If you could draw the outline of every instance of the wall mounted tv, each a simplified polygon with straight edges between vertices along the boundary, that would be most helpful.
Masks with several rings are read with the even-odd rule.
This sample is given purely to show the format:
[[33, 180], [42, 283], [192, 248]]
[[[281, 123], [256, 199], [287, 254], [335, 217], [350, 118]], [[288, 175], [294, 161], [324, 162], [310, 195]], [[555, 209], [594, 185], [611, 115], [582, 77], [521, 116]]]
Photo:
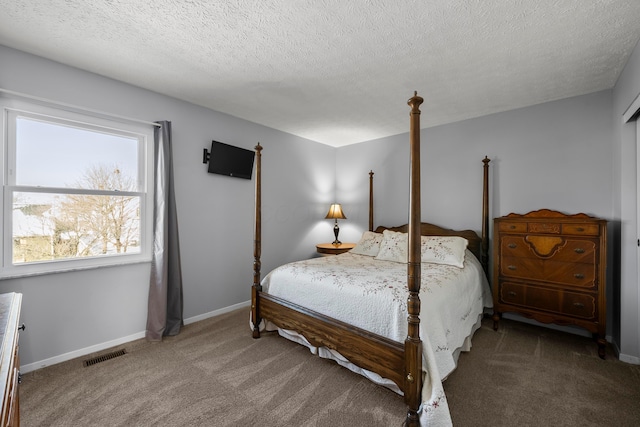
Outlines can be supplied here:
[[212, 141], [210, 153], [205, 149], [203, 163], [208, 159], [208, 173], [217, 174], [246, 179], [251, 179], [253, 168], [255, 152], [250, 150], [222, 143], [217, 141]]

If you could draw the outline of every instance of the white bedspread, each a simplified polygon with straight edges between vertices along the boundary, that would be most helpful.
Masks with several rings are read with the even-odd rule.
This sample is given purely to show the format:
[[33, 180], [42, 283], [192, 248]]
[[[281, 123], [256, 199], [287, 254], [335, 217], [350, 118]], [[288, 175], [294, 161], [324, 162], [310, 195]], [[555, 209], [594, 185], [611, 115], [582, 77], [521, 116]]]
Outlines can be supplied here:
[[[407, 264], [376, 260], [372, 257], [346, 253], [341, 255], [316, 258], [287, 264], [277, 268], [268, 274], [261, 283], [264, 291], [326, 315], [399, 342], [404, 342], [407, 335]], [[490, 290], [481, 266], [477, 259], [467, 250], [463, 268], [427, 263], [422, 263], [420, 330], [423, 347], [424, 386], [422, 396], [421, 421], [423, 425], [451, 425], [451, 420], [442, 382], [456, 367], [458, 350], [468, 350], [469, 343], [467, 339], [472, 335], [485, 307], [492, 307]], [[355, 367], [334, 351], [313, 348], [303, 337], [289, 331], [280, 331], [281, 335], [307, 345], [313, 352], [325, 357], [331, 357], [347, 367], [399, 392], [398, 387], [374, 374]], [[267, 323], [267, 329], [277, 329]]]

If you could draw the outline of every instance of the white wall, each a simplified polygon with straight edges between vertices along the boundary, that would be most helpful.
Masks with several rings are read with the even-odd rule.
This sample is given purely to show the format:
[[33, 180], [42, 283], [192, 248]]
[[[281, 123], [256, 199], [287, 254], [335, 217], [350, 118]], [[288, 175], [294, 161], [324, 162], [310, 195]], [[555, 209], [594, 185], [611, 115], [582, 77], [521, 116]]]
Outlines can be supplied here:
[[623, 123], [622, 116], [633, 101], [640, 93], [640, 46], [636, 46], [621, 75], [613, 91], [613, 101], [612, 116], [614, 127], [613, 150], [614, 154], [614, 177], [615, 181], [614, 204], [615, 215], [619, 219], [615, 232], [618, 238], [615, 249], [616, 259], [620, 267], [616, 280], [620, 290], [620, 327], [621, 359], [640, 365], [640, 296], [638, 272], [637, 221], [638, 216], [637, 207], [638, 188], [636, 175], [637, 169], [636, 122]]
[[[612, 90], [595, 93], [421, 130], [422, 219], [448, 228], [481, 230], [483, 157], [490, 157], [490, 217], [495, 218], [512, 212], [523, 213], [544, 208], [570, 213], [584, 213], [616, 223], [613, 207], [613, 155]], [[368, 170], [375, 171], [375, 225], [399, 225], [408, 222], [408, 168], [409, 138], [408, 134], [339, 148], [337, 165], [337, 185], [346, 210], [361, 213], [345, 232], [351, 240], [368, 227], [367, 194], [353, 188], [368, 188]], [[611, 281], [616, 265], [611, 265], [608, 274], [608, 336], [615, 336], [613, 328], [620, 313], [614, 303], [616, 284]], [[408, 106], [398, 105], [407, 110], [407, 130], [409, 127]]]
[[[175, 179], [184, 286], [184, 319], [200, 318], [250, 299], [250, 287], [253, 281], [253, 237], [254, 181], [208, 174], [202, 160], [202, 149], [210, 147], [211, 139], [250, 149], [260, 142], [263, 147], [263, 274], [279, 264], [312, 256], [317, 242], [326, 241], [332, 236], [332, 224], [322, 219], [334, 197], [335, 170], [335, 149], [223, 114], [1, 46], [0, 48], [0, 88], [147, 121], [168, 120], [172, 121]], [[22, 370], [30, 370], [115, 343], [142, 336], [146, 323], [149, 264], [139, 264], [0, 281], [0, 292], [23, 292], [22, 320], [28, 327], [20, 336]]]

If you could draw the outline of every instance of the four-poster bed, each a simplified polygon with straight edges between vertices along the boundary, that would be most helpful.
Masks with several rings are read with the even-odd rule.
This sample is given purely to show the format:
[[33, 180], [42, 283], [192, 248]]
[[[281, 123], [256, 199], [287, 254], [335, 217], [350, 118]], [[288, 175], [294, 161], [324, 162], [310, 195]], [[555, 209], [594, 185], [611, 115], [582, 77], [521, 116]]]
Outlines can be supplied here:
[[[447, 411], [444, 418], [450, 420], [439, 371], [433, 364], [447, 365], [443, 377], [455, 368], [458, 350], [470, 348], [470, 337], [478, 326], [484, 307], [492, 303], [486, 279], [488, 242], [488, 158], [484, 159], [482, 239], [472, 230], [456, 231], [421, 222], [420, 207], [420, 144], [419, 107], [423, 100], [416, 94], [407, 102], [410, 106], [410, 193], [409, 222], [406, 226], [373, 228], [373, 172], [370, 172], [369, 227], [368, 238], [375, 236], [376, 242], [402, 242], [400, 260], [393, 252], [390, 258], [381, 257], [385, 245], [381, 243], [377, 257], [348, 253], [327, 258], [302, 261], [274, 270], [261, 282], [261, 145], [256, 146], [256, 212], [254, 251], [254, 275], [251, 311], [254, 338], [259, 338], [262, 321], [269, 322], [285, 336], [320, 352], [321, 356], [330, 358], [403, 394], [407, 405], [406, 426], [416, 426], [430, 419], [421, 405], [426, 401], [430, 402], [429, 410]], [[439, 244], [464, 241], [463, 253], [464, 263], [460, 265], [425, 261], [425, 250], [435, 243]], [[350, 282], [359, 276], [365, 277], [356, 291], [378, 299], [394, 313], [387, 315], [372, 302], [355, 301], [355, 315], [344, 317], [342, 303], [350, 291], [344, 282]], [[279, 282], [302, 280], [306, 274], [315, 275], [312, 280], [317, 282], [319, 277], [327, 278], [340, 288], [341, 295], [335, 300], [322, 301], [327, 289], [314, 290], [309, 286], [291, 286], [287, 288]], [[457, 281], [461, 281], [459, 293], [469, 293], [468, 308], [457, 299], [447, 303], [447, 307], [439, 306], [453, 298], [447, 289], [457, 286]], [[428, 324], [448, 323], [432, 335], [423, 343], [421, 336], [430, 325]], [[294, 287], [310, 294], [306, 297], [319, 301], [315, 305], [291, 292]], [[421, 326], [421, 283], [428, 298]], [[373, 289], [374, 282], [365, 276], [374, 272], [383, 284]], [[390, 323], [403, 320], [391, 330], [381, 319], [388, 319]], [[349, 280], [341, 280], [338, 272], [345, 272]], [[460, 313], [450, 308], [460, 305]], [[397, 281], [404, 281], [401, 292]], [[456, 332], [457, 323], [461, 323], [460, 332]], [[449, 333], [457, 337], [451, 342]], [[384, 298], [395, 300], [386, 304]]]

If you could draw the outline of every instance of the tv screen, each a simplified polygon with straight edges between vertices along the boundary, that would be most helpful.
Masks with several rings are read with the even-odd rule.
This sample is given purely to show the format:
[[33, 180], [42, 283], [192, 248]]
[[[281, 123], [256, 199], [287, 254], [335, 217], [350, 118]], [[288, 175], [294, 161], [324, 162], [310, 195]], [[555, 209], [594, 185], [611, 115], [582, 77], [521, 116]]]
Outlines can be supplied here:
[[254, 151], [241, 148], [215, 141], [212, 141], [211, 151], [210, 151], [208, 171], [210, 173], [217, 174], [246, 179], [251, 179], [252, 175], [254, 159]]

